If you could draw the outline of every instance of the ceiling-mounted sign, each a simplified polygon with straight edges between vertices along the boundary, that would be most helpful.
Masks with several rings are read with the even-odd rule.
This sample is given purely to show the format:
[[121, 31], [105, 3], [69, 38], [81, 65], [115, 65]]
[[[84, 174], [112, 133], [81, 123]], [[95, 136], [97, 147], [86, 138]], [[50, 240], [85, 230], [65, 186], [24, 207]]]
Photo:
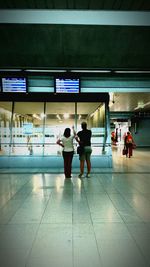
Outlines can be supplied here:
[[2, 78], [2, 91], [5, 93], [26, 93], [26, 78], [18, 77], [4, 77], [6, 78]]
[[80, 91], [80, 82], [79, 78], [65, 77], [56, 77], [55, 82], [55, 92], [58, 93], [79, 93]]

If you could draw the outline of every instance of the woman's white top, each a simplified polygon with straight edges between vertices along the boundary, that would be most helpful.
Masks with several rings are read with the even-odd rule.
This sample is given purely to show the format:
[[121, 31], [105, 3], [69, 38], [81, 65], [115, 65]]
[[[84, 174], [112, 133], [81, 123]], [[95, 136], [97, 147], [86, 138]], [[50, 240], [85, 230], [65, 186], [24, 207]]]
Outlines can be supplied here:
[[63, 136], [61, 139], [62, 142], [64, 146], [63, 151], [68, 152], [70, 152], [74, 151], [73, 142], [74, 137], [72, 134], [71, 136], [67, 138]]

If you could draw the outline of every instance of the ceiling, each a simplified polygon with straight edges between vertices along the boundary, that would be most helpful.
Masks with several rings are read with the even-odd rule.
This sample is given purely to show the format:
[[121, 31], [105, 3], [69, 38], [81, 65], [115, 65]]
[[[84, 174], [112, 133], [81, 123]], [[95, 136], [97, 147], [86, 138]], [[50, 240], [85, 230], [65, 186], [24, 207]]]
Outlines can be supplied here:
[[[0, 24], [0, 34], [1, 38], [0, 45], [0, 68], [46, 68], [67, 68], [65, 69], [78, 68], [86, 69], [88, 68], [95, 69], [100, 68], [105, 69], [150, 69], [150, 27], [136, 26], [90, 25], [70, 25], [38, 24]], [[150, 11], [150, 1], [144, 0], [98, 0], [31, 0], [0, 0], [0, 9], [30, 9], [34, 10], [41, 9], [47, 9], [57, 10], [61, 9], [68, 10], [89, 10], [122, 11]]]
[[112, 10], [110, 9], [117, 10], [150, 10], [150, 2], [147, 0], [115, 0], [117, 1], [111, 0], [41, 0], [11, 0], [1, 0], [0, 3], [0, 9], [12, 8], [19, 9], [71, 9], [79, 9], [104, 10]]
[[[65, 121], [64, 116], [65, 113], [69, 114], [69, 118], [67, 119], [67, 123], [74, 124], [75, 116], [75, 103], [60, 103], [56, 102], [58, 103], [46, 103], [46, 123], [48, 123], [54, 125], [54, 120], [56, 122], [55, 123], [60, 122], [60, 121], [66, 123], [66, 119]], [[44, 110], [44, 103], [37, 102], [31, 103], [33, 102], [28, 102], [24, 103], [20, 102], [15, 102], [14, 109], [14, 113], [22, 116], [27, 115], [27, 116], [35, 119], [37, 124], [38, 123], [42, 123], [41, 114], [43, 114]], [[80, 121], [86, 120], [88, 116], [92, 115], [98, 108], [101, 104], [100, 102], [82, 103], [81, 102], [77, 104], [77, 117], [79, 121], [82, 120]], [[5, 113], [5, 115], [9, 120], [11, 117], [11, 113], [12, 107], [11, 102], [0, 102], [0, 119]]]
[[[43, 113], [44, 109], [44, 103], [38, 102], [24, 102], [26, 103], [19, 102], [15, 102], [14, 111], [14, 113], [21, 114], [19, 115], [32, 114], [39, 114]], [[46, 103], [46, 114], [51, 114], [55, 115], [60, 114], [58, 115], [63, 115], [64, 113], [75, 114], [75, 103], [69, 102], [63, 103], [56, 102], [58, 103]], [[81, 103], [77, 103], [77, 114], [86, 115], [84, 114], [88, 115], [92, 114], [100, 105], [102, 103], [98, 102], [91, 102], [85, 103], [79, 102]], [[12, 110], [12, 106], [11, 102], [0, 102], [0, 108], [11, 111]], [[28, 110], [27, 108], [28, 106]]]
[[[139, 69], [150, 70], [150, 27], [146, 26], [136, 26], [92, 25], [77, 25], [31, 24], [6, 24], [0, 23], [0, 69], [6, 68], [23, 69], [83, 69], [116, 69], [135, 70]], [[6, 9], [49, 10], [69, 10], [126, 11], [150, 11], [150, 1], [148, 0], [69, 0], [0, 0], [0, 10]], [[110, 111], [134, 111], [139, 102], [148, 103], [150, 100], [150, 93], [143, 94], [135, 93], [131, 94], [123, 93], [117, 93], [114, 95], [115, 103], [110, 106]], [[144, 106], [143, 110], [150, 110], [150, 104]], [[136, 108], [136, 111], [141, 110]]]
[[[113, 112], [150, 112], [150, 93], [114, 93], [113, 98], [110, 102], [110, 111]], [[43, 113], [44, 109], [44, 103], [38, 102], [24, 102], [26, 103], [19, 102], [15, 102], [14, 111], [14, 112], [22, 115], [27, 114], [27, 106], [28, 108], [28, 114], [39, 114]], [[65, 113], [74, 114], [75, 112], [75, 107], [74, 103], [68, 102], [70, 103], [60, 103], [56, 102], [58, 103], [47, 103], [46, 106], [46, 114], [51, 114], [55, 115], [58, 114], [62, 115]], [[77, 113], [82, 115], [89, 114], [93, 113], [100, 105], [100, 102], [89, 102], [85, 103], [79, 102], [81, 103], [77, 103]], [[12, 110], [12, 103], [10, 102], [0, 102], [0, 108], [3, 108], [10, 111]], [[140, 105], [144, 105], [143, 107]]]
[[127, 112], [129, 111], [134, 112], [149, 112], [150, 110], [150, 93], [114, 93], [113, 96], [112, 100], [110, 102], [110, 111], [113, 112], [113, 111], [118, 112], [124, 111]]
[[[58, 114], [63, 115], [64, 113], [75, 114], [75, 103], [68, 102], [66, 103], [64, 102], [61, 106], [60, 103], [46, 103], [46, 114], [54, 114], [54, 115]], [[30, 102], [26, 103], [18, 102], [16, 104], [15, 102], [15, 107], [14, 112], [17, 113], [23, 114], [27, 114], [27, 105], [28, 107], [28, 111], [30, 111], [30, 114], [39, 114], [43, 113], [44, 107], [44, 103], [34, 103]], [[97, 102], [83, 103], [81, 102], [77, 104], [77, 114], [82, 114], [82, 115], [86, 114], [89, 115], [95, 111], [100, 105], [100, 103], [99, 102], [95, 103]], [[5, 102], [5, 107], [7, 106]], [[1, 103], [0, 101], [0, 105], [1, 107]]]

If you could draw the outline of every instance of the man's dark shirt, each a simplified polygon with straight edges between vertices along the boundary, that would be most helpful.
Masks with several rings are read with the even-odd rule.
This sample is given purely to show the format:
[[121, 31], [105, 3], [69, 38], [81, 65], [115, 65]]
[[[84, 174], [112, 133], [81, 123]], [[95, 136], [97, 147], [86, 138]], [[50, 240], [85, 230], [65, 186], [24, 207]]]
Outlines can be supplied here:
[[80, 139], [80, 145], [85, 146], [91, 146], [91, 130], [86, 129], [86, 130], [79, 131], [77, 134]]

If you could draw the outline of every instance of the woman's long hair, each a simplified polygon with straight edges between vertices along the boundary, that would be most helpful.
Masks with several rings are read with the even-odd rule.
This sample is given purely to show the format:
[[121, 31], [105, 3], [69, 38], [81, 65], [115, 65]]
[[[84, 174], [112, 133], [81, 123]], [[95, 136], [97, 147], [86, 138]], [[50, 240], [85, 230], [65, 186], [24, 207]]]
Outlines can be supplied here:
[[69, 136], [70, 138], [71, 132], [70, 128], [66, 128], [64, 131], [64, 135], [67, 139]]

